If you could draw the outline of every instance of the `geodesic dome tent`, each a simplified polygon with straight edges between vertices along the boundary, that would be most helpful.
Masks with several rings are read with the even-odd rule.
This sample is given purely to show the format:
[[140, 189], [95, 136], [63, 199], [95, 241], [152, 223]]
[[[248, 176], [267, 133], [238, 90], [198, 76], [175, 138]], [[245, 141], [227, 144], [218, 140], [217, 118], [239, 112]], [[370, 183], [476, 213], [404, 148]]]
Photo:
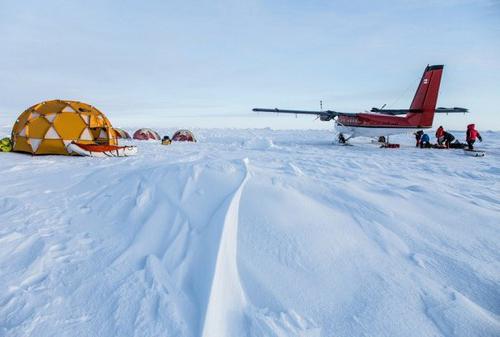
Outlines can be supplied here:
[[67, 147], [72, 141], [87, 144], [117, 145], [117, 140], [110, 122], [101, 111], [90, 105], [81, 102], [62, 100], [52, 100], [39, 103], [29, 108], [20, 115], [14, 125], [12, 131], [13, 151], [37, 154], [55, 154], [70, 155]]
[[172, 141], [177, 141], [192, 142], [196, 142], [196, 139], [191, 131], [187, 130], [177, 130], [172, 137]]
[[161, 140], [161, 138], [159, 134], [155, 131], [151, 129], [147, 128], [142, 128], [134, 132], [133, 137], [134, 139], [139, 140]]
[[130, 139], [132, 138], [128, 132], [123, 129], [117, 128], [113, 128], [113, 130], [115, 134], [116, 138], [121, 139]]

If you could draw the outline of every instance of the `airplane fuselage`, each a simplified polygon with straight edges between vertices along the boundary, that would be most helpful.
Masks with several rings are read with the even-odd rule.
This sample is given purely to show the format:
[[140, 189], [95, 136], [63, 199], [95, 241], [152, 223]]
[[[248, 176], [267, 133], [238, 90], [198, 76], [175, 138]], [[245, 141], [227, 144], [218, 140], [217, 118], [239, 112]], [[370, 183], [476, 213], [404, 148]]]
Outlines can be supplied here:
[[414, 132], [422, 129], [431, 128], [431, 125], [419, 125], [411, 122], [408, 118], [396, 116], [390, 116], [377, 114], [359, 113], [360, 114], [344, 115], [338, 116], [335, 120], [335, 126], [337, 131], [355, 138], [359, 136], [371, 137], [388, 136], [398, 134]]

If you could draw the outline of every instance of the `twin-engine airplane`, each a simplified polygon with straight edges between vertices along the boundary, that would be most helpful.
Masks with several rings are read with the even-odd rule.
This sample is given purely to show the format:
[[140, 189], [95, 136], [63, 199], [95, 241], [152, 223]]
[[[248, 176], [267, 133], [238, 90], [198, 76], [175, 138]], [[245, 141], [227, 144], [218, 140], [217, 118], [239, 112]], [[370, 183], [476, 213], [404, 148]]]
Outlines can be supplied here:
[[426, 67], [410, 107], [409, 109], [384, 109], [372, 108], [370, 113], [355, 113], [341, 112], [329, 110], [323, 111], [312, 111], [273, 109], [254, 108], [253, 111], [284, 113], [317, 115], [321, 121], [327, 121], [334, 120], [336, 128], [339, 133], [339, 141], [345, 140], [344, 134], [349, 136], [347, 139], [359, 136], [374, 137], [388, 136], [397, 134], [410, 132], [433, 127], [432, 126], [435, 113], [467, 113], [468, 109], [456, 107], [452, 108], [436, 108], [437, 99], [444, 65], [433, 65]]

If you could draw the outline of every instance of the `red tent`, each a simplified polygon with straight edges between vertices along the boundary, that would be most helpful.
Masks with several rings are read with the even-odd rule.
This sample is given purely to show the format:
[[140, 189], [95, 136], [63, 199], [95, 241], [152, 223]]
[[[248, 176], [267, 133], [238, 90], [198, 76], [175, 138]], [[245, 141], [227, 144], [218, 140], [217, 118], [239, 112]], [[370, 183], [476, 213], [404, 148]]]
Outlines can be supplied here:
[[191, 131], [187, 130], [178, 130], [172, 137], [172, 141], [179, 141], [196, 142], [196, 139]]
[[122, 139], [130, 139], [132, 138], [128, 132], [122, 129], [118, 128], [113, 128], [113, 130], [117, 138]]
[[151, 129], [147, 128], [142, 128], [134, 132], [133, 137], [134, 139], [141, 140], [161, 140], [161, 138], [159, 134], [155, 131]]

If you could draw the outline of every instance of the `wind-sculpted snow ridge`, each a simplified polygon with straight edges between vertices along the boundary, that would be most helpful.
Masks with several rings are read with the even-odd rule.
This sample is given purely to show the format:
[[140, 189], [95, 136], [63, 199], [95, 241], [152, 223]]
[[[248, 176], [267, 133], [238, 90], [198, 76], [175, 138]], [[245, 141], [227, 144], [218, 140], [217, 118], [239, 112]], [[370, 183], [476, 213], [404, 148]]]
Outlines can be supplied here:
[[237, 250], [237, 238], [239, 215], [239, 206], [242, 192], [245, 184], [248, 178], [248, 159], [244, 158], [245, 170], [245, 174], [239, 186], [227, 202], [227, 206], [224, 205], [223, 223], [220, 235], [219, 241], [209, 295], [204, 319], [202, 337], [231, 336], [245, 335], [244, 319], [244, 315], [243, 311], [246, 306], [246, 298], [240, 282], [236, 258]]
[[138, 157], [97, 159], [54, 156], [35, 157], [10, 153], [1, 155], [0, 234], [0, 336], [125, 336], [248, 337], [391, 336], [497, 336], [500, 329], [500, 186], [500, 133], [483, 133], [486, 158], [465, 157], [460, 150], [415, 150], [409, 137], [400, 137], [404, 147], [397, 150], [380, 149], [360, 141], [349, 147], [331, 145], [332, 133], [324, 131], [208, 130], [195, 131], [199, 143], [163, 145], [152, 142], [137, 142], [140, 151]]

